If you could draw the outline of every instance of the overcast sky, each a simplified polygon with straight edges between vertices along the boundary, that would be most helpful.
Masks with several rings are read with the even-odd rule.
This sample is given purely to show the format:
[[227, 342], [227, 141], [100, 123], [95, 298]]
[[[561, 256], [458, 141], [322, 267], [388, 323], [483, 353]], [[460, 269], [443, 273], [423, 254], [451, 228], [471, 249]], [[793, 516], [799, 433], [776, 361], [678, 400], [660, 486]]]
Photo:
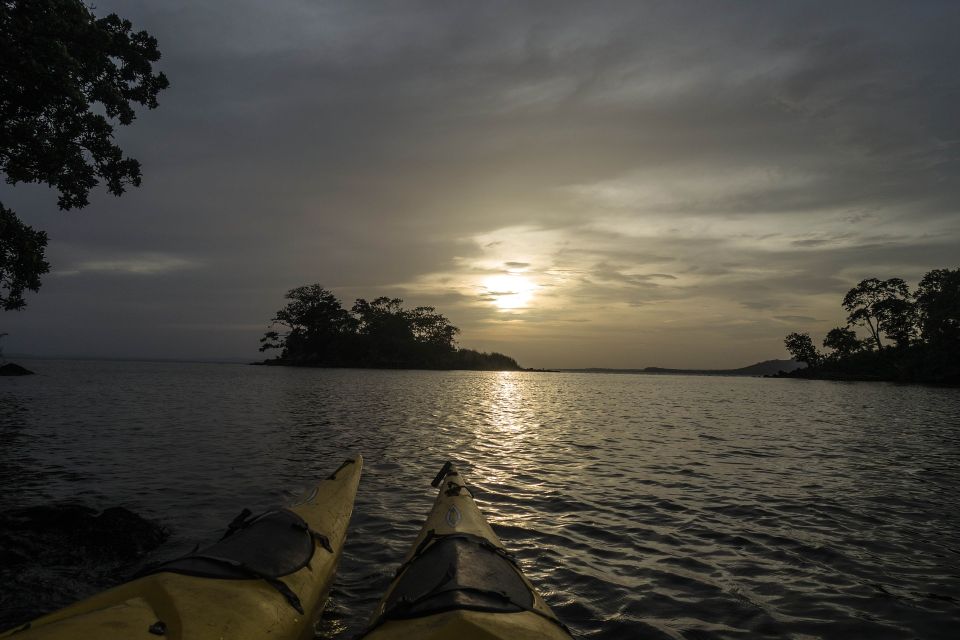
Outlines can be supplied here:
[[462, 330], [460, 346], [505, 352], [529, 367], [734, 367], [786, 356], [781, 339], [792, 330], [809, 330], [816, 340], [844, 319], [839, 306], [843, 293], [863, 277], [903, 277], [913, 285], [929, 268], [960, 267], [960, 2], [323, 2], [316, 0], [126, 2], [98, 0], [96, 13], [118, 12], [158, 38], [171, 88], [117, 136], [123, 148], [143, 164], [144, 184], [118, 199], [99, 191], [83, 211], [59, 212], [54, 191], [35, 186], [0, 187], [0, 201], [49, 234], [52, 271], [22, 312], [0, 314], [7, 352], [54, 355], [190, 358], [255, 358], [258, 338], [291, 287], [317, 282], [334, 291], [348, 308], [356, 297], [397, 296], [411, 305], [434, 305]]

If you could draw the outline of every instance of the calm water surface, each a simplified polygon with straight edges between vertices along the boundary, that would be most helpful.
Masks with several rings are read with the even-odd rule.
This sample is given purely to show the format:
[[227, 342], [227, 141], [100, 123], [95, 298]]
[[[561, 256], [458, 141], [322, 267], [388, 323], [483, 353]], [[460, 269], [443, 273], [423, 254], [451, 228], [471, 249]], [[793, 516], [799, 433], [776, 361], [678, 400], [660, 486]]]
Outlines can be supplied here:
[[217, 536], [243, 506], [259, 509], [290, 500], [356, 450], [367, 461], [343, 561], [320, 631], [323, 638], [348, 638], [362, 627], [433, 502], [429, 481], [446, 458], [459, 462], [494, 528], [560, 617], [582, 638], [956, 638], [960, 613], [960, 390], [880, 384], [676, 376], [280, 369], [237, 365], [25, 361], [39, 376], [0, 379], [0, 508], [77, 499], [97, 509], [121, 505], [165, 523], [174, 533], [156, 556], [175, 556]]

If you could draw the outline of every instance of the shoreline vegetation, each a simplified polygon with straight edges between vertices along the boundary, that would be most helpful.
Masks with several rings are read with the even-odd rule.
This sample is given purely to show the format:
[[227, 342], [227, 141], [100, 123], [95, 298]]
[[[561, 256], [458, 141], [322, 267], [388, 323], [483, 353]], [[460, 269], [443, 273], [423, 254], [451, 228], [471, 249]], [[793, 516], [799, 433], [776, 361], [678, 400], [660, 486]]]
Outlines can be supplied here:
[[515, 359], [500, 353], [488, 353], [456, 347], [455, 337], [460, 331], [433, 307], [404, 308], [402, 299], [379, 297], [371, 301], [357, 299], [350, 310], [345, 309], [335, 295], [317, 284], [293, 288], [284, 296], [290, 302], [275, 314], [266, 333], [260, 340], [260, 352], [278, 348], [279, 356], [253, 364], [276, 366], [346, 368], [522, 371]]
[[[882, 381], [960, 386], [960, 269], [934, 269], [925, 274], [914, 292], [900, 277], [883, 280], [872, 278], [863, 280], [847, 292], [840, 304], [848, 314], [846, 326], [834, 328], [827, 332], [822, 343], [829, 352], [820, 352], [807, 331], [788, 334], [783, 342], [794, 360], [806, 363], [808, 367], [774, 376], [807, 379], [865, 381]], [[856, 328], [866, 329], [866, 337], [857, 336]]]
[[792, 371], [807, 365], [793, 360], [767, 360], [743, 367], [732, 369], [689, 369], [654, 367], [622, 369], [618, 368], [602, 368], [556, 369], [551, 371], [577, 373], [630, 374], [715, 376], [771, 377], [779, 373]]

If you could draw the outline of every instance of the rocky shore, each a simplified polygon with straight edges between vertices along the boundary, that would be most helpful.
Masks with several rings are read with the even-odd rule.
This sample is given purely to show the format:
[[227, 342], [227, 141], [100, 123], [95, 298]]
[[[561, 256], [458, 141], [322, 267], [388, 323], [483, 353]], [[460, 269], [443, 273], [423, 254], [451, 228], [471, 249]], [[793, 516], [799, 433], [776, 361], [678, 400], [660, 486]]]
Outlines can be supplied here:
[[139, 568], [147, 554], [161, 545], [170, 533], [160, 524], [144, 518], [123, 507], [112, 507], [99, 512], [86, 506], [75, 504], [53, 504], [11, 509], [0, 513], [0, 579], [6, 586], [0, 598], [0, 631], [28, 621], [43, 614], [128, 579]]

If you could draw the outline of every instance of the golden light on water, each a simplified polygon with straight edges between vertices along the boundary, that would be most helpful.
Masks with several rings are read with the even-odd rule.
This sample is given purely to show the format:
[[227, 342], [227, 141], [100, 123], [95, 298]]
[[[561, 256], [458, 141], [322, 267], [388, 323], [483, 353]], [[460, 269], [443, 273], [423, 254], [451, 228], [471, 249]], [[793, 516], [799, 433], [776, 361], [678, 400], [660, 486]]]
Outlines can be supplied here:
[[482, 284], [485, 296], [491, 300], [495, 306], [502, 310], [515, 310], [527, 308], [530, 304], [537, 286], [533, 281], [526, 277], [515, 273], [507, 273], [488, 277]]

